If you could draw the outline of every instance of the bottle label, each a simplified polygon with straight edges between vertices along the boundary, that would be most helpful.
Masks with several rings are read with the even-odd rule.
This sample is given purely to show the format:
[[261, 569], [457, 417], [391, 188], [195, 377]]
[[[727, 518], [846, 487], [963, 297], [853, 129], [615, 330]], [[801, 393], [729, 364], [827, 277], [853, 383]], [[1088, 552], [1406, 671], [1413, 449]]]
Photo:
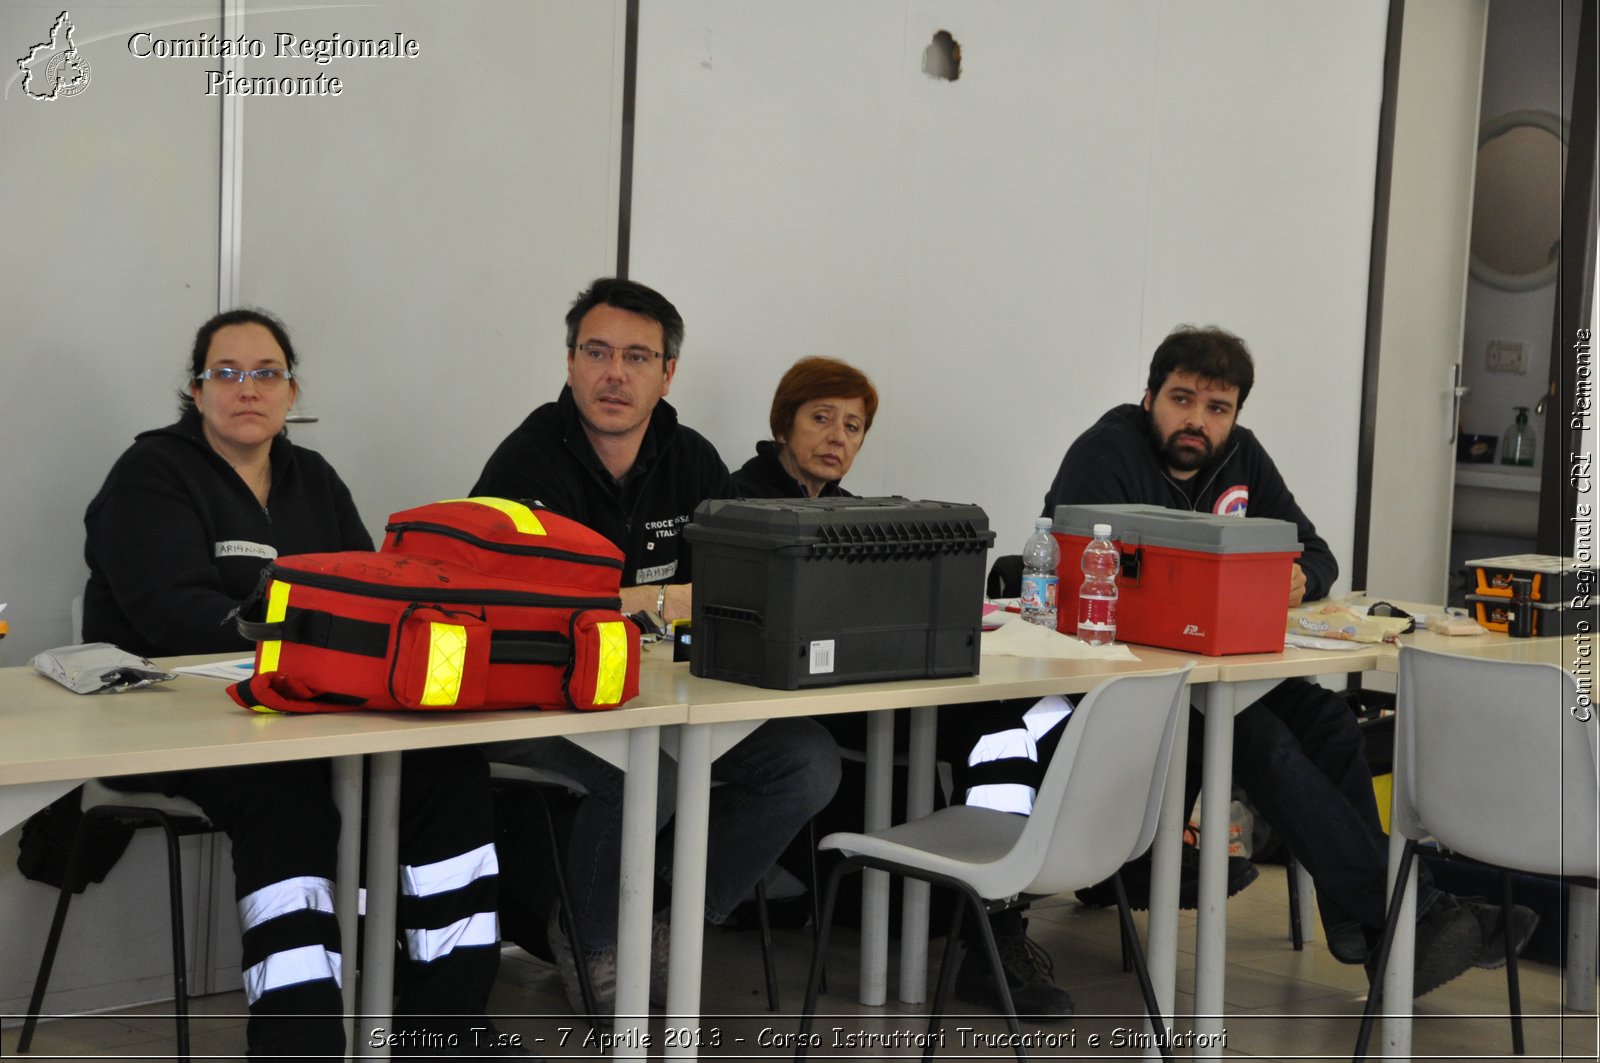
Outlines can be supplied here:
[[1087, 626], [1099, 629], [1114, 629], [1116, 599], [1099, 596], [1079, 596], [1079, 628]]
[[1033, 611], [1055, 611], [1057, 607], [1059, 578], [1053, 575], [1033, 574], [1024, 574], [1022, 578], [1019, 606], [1024, 612]]

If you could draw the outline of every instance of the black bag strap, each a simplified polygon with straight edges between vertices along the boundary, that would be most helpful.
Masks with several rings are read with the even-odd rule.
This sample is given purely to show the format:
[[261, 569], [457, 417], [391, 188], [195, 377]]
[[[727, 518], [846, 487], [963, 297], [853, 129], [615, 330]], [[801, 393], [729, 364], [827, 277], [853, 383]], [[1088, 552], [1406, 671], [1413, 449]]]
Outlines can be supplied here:
[[573, 645], [570, 638], [557, 632], [505, 630], [491, 633], [490, 663], [566, 665], [573, 659]]
[[387, 656], [389, 643], [389, 626], [382, 623], [341, 617], [323, 610], [309, 610], [290, 606], [280, 622], [250, 621], [239, 615], [236, 619], [237, 628], [243, 636], [254, 641], [288, 641], [310, 646], [372, 657]]

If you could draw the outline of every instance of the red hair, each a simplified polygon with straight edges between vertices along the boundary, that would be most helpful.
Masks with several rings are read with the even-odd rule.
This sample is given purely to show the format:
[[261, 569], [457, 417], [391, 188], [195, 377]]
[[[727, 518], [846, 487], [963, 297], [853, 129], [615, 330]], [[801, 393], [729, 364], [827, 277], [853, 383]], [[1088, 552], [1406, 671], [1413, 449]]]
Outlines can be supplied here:
[[864, 435], [872, 425], [878, 405], [878, 394], [870, 379], [861, 371], [838, 359], [810, 355], [799, 360], [783, 375], [777, 387], [770, 412], [769, 425], [774, 439], [787, 436], [800, 407], [807, 402], [827, 398], [858, 398], [862, 400], [865, 413]]

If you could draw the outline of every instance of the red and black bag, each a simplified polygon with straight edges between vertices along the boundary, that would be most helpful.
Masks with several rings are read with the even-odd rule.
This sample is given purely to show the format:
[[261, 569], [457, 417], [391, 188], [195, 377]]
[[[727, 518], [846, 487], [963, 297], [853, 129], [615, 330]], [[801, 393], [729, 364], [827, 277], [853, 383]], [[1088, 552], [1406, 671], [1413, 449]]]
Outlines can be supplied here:
[[301, 555], [279, 558], [267, 567], [257, 593], [240, 608], [239, 629], [257, 642], [256, 675], [228, 689], [240, 705], [264, 711], [319, 712], [370, 709], [466, 710], [523, 707], [600, 709], [616, 707], [638, 694], [639, 632], [619, 611], [622, 557], [609, 541], [572, 520], [505, 500], [484, 498], [441, 503], [394, 515], [382, 551]]

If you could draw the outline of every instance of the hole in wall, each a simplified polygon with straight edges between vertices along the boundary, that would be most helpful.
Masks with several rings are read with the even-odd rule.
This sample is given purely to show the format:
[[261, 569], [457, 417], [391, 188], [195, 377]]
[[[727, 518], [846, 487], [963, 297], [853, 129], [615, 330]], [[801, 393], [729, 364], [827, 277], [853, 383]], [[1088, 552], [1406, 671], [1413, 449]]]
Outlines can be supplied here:
[[924, 49], [922, 69], [925, 74], [933, 78], [954, 81], [960, 77], [961, 46], [948, 31], [939, 30], [934, 35], [930, 44]]

